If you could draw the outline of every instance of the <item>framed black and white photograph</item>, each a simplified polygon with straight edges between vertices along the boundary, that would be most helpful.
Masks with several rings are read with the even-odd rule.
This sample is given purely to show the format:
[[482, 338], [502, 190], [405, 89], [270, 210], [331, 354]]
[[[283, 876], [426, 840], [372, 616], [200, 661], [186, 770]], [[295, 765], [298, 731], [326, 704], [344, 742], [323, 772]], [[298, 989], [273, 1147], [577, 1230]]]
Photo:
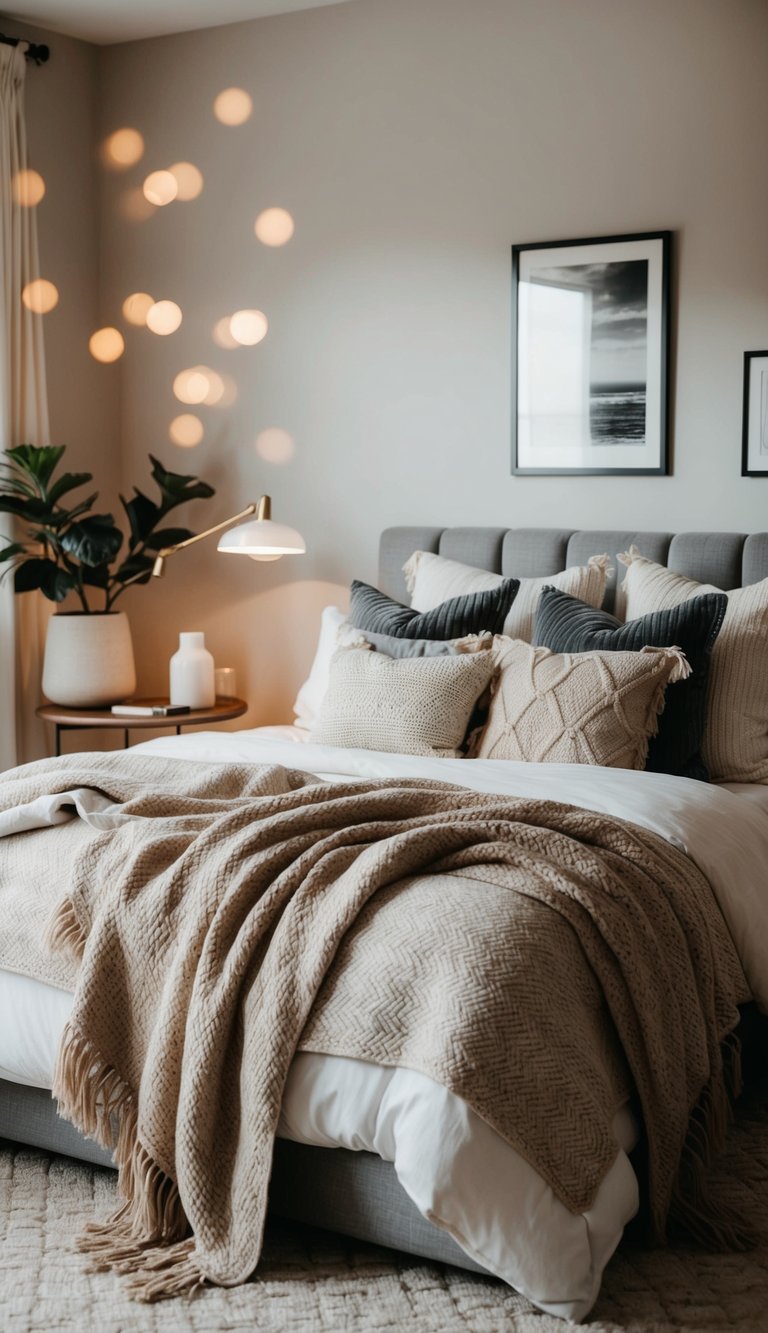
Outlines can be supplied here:
[[518, 474], [667, 474], [670, 231], [581, 240], [513, 246], [513, 473]]
[[768, 476], [768, 351], [745, 352], [744, 361], [743, 416], [742, 441], [742, 476]]

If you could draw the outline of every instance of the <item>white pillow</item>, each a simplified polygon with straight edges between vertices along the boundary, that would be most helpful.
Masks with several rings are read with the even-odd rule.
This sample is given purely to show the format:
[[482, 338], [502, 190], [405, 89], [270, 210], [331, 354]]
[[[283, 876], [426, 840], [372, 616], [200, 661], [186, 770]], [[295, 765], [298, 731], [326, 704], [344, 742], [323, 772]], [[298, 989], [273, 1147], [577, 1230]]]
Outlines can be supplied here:
[[[359, 632], [346, 625], [346, 614], [335, 606], [328, 606], [322, 611], [319, 639], [309, 676], [299, 690], [294, 704], [295, 726], [309, 731], [316, 721], [328, 687], [330, 662], [341, 643], [358, 642], [361, 637]], [[345, 632], [339, 637], [343, 627]]]
[[[411, 606], [419, 612], [429, 611], [446, 600], [471, 593], [494, 589], [507, 577], [477, 568], [428, 552], [416, 551], [403, 567], [407, 588], [411, 596]], [[504, 623], [503, 632], [505, 637], [530, 641], [539, 597], [543, 586], [552, 586], [596, 608], [601, 607], [605, 590], [609, 558], [604, 554], [592, 556], [586, 566], [573, 566], [555, 575], [520, 579], [520, 587]]]
[[[728, 592], [728, 603], [722, 627], [713, 647], [708, 688], [708, 713], [701, 753], [714, 781], [743, 782], [768, 782], [768, 578], [758, 583]], [[722, 590], [684, 577], [630, 550], [617, 558], [628, 567], [621, 589], [626, 620], [677, 606], [690, 598]]]

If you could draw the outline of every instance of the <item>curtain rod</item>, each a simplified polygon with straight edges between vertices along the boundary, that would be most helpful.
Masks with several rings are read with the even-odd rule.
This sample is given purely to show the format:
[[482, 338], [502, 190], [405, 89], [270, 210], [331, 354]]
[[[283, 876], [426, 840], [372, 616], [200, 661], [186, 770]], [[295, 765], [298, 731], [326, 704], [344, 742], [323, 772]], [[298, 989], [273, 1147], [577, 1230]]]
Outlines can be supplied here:
[[27, 48], [24, 54], [26, 60], [32, 61], [38, 66], [47, 62], [50, 56], [50, 50], [48, 46], [44, 44], [39, 44], [30, 42], [26, 39], [10, 37], [0, 33], [0, 43], [16, 47], [21, 43], [25, 43]]

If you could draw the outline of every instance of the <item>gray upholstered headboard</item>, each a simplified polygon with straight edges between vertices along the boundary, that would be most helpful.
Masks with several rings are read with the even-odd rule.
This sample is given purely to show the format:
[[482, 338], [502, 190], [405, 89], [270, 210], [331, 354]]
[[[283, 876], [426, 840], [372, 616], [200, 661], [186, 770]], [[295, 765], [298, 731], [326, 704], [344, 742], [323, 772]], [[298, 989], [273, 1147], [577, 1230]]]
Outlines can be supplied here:
[[[420, 549], [509, 576], [530, 577], [554, 574], [567, 567], [586, 563], [590, 555], [607, 552], [616, 571], [614, 578], [620, 582], [626, 569], [616, 562], [616, 555], [633, 544], [649, 558], [691, 578], [727, 590], [768, 578], [768, 533], [751, 534], [691, 532], [678, 534], [605, 530], [576, 531], [544, 528], [511, 529], [476, 527], [437, 528], [412, 526], [387, 528], [381, 535], [379, 559], [379, 586], [391, 596], [406, 603], [409, 599], [402, 571], [403, 564], [415, 550]], [[605, 605], [613, 605], [614, 584], [609, 585]]]

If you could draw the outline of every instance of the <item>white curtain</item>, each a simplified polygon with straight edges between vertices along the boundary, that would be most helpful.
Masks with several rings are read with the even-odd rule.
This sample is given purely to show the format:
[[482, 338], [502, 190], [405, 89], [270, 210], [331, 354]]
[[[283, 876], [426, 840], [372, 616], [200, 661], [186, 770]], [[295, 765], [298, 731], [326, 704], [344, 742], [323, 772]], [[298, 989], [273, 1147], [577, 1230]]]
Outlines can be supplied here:
[[[22, 48], [0, 45], [0, 449], [23, 443], [41, 445], [49, 443], [42, 318], [25, 308], [20, 296], [25, 286], [39, 275], [35, 210], [19, 203], [13, 189], [14, 182], [28, 165], [24, 113], [24, 89], [26, 66]], [[0, 586], [0, 771], [44, 752], [42, 730], [34, 715], [39, 699], [42, 647], [47, 614], [39, 594], [26, 594], [14, 599], [12, 577], [6, 577]], [[9, 517], [0, 513], [0, 534], [11, 536]]]

